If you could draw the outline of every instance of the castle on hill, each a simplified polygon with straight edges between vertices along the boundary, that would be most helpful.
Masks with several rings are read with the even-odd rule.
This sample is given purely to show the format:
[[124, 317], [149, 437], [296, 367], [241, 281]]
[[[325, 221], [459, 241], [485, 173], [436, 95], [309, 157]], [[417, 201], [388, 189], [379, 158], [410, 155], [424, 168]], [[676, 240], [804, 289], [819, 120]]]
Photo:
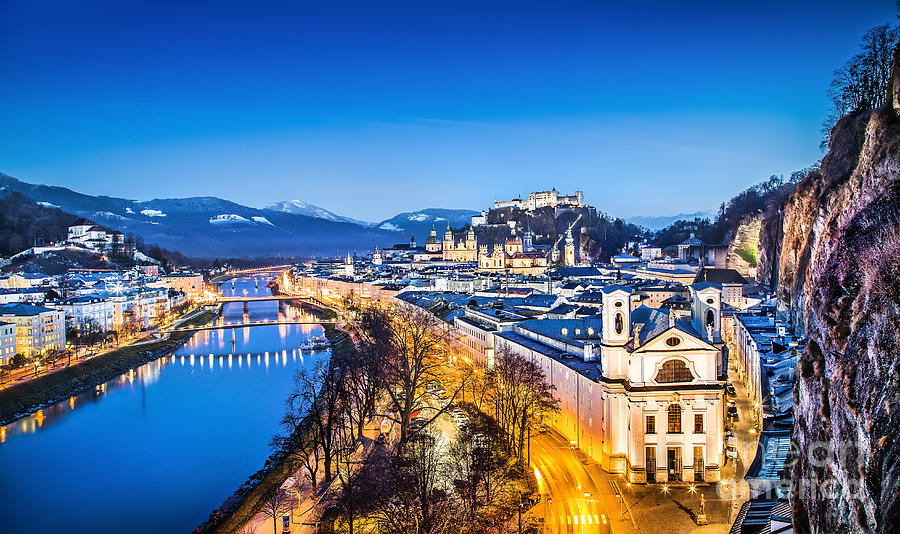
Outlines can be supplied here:
[[528, 211], [533, 211], [545, 207], [581, 207], [585, 206], [582, 191], [576, 191], [574, 195], [560, 195], [554, 187], [549, 191], [531, 192], [527, 199], [517, 198], [505, 201], [495, 200], [494, 209], [511, 208], [516, 208]]

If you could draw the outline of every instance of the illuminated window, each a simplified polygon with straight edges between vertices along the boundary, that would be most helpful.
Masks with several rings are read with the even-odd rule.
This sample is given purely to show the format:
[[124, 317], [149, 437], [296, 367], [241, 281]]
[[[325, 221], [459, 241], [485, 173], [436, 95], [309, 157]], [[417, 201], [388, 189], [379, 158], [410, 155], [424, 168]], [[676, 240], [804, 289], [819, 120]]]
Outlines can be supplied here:
[[694, 414], [694, 433], [704, 433], [703, 426], [703, 414]]
[[656, 434], [655, 416], [649, 414], [646, 418], [646, 434]]
[[667, 407], [668, 423], [668, 433], [682, 433], [682, 428], [681, 422], [682, 416], [682, 410], [679, 404], [672, 404]]
[[694, 380], [694, 377], [683, 361], [676, 359], [665, 361], [661, 367], [656, 377], [656, 382], [661, 383], [690, 382]]

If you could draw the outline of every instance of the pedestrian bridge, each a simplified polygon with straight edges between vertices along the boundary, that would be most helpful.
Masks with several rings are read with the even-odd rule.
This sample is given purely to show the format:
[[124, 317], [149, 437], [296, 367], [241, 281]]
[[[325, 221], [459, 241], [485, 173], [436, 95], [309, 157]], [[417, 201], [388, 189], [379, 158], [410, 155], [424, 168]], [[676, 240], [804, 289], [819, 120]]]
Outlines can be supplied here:
[[266, 326], [297, 325], [313, 325], [336, 324], [339, 322], [333, 320], [279, 320], [275, 321], [259, 321], [239, 323], [206, 325], [189, 327], [178, 327], [160, 330], [165, 333], [188, 332], [193, 332], [207, 330], [219, 330], [238, 329], [251, 327]]

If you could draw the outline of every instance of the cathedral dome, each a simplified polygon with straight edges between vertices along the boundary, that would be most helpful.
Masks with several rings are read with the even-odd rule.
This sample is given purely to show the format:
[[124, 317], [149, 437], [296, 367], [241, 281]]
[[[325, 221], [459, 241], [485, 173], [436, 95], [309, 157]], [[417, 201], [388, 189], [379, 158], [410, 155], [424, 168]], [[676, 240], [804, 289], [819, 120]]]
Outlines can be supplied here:
[[522, 241], [519, 237], [515, 235], [510, 235], [506, 240], [506, 245], [521, 245]]

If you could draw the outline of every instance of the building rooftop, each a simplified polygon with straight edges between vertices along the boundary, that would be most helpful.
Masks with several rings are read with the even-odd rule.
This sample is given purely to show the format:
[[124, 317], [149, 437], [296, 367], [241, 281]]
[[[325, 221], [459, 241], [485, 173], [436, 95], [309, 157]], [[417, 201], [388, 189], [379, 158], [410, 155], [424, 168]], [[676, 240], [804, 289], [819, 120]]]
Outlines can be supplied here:
[[56, 311], [42, 306], [37, 306], [21, 303], [0, 304], [0, 316], [32, 316], [47, 312]]

